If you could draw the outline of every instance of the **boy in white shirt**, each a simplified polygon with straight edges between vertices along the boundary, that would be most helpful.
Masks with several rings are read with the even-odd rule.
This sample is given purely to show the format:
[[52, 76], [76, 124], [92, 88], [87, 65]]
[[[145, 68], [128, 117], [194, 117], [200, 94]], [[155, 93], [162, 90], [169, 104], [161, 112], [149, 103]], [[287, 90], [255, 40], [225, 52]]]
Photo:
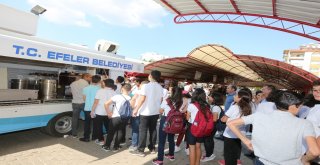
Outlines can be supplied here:
[[[131, 89], [131, 85], [129, 84], [124, 84], [121, 89], [122, 94], [118, 94], [114, 96], [105, 103], [105, 109], [110, 119], [109, 126], [109, 130], [106, 141], [102, 149], [106, 151], [110, 151], [110, 146], [114, 137], [115, 133], [117, 135], [116, 136], [114, 144], [113, 151], [116, 152], [121, 148], [120, 146], [120, 142], [122, 138], [123, 134], [122, 128], [126, 126], [127, 122], [128, 122], [127, 119], [121, 119], [119, 110], [123, 107], [126, 101], [130, 101], [131, 97], [130, 98], [129, 93]], [[108, 108], [113, 104], [116, 106], [112, 109]]]
[[[92, 118], [95, 118], [93, 128], [93, 134], [98, 136], [95, 138], [97, 138], [96, 144], [102, 145], [104, 144], [103, 129], [103, 124], [107, 130], [108, 126], [108, 119], [104, 104], [107, 100], [109, 100], [112, 96], [116, 95], [115, 91], [111, 88], [114, 86], [114, 81], [111, 79], [107, 79], [105, 80], [104, 81], [105, 87], [101, 89], [99, 89], [95, 97], [95, 100], [90, 114]], [[109, 107], [112, 108], [112, 106]]]

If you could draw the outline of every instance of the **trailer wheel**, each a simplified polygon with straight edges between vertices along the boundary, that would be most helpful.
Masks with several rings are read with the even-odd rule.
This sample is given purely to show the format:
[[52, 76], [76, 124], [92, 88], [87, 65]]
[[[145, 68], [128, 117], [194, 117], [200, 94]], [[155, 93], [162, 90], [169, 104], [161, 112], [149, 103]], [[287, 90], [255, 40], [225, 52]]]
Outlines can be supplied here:
[[63, 135], [70, 134], [72, 130], [72, 113], [70, 113], [66, 112], [68, 113], [63, 113], [58, 115], [52, 119], [50, 121], [46, 127], [45, 128], [46, 132], [51, 135], [54, 136], [58, 137], [62, 137]]

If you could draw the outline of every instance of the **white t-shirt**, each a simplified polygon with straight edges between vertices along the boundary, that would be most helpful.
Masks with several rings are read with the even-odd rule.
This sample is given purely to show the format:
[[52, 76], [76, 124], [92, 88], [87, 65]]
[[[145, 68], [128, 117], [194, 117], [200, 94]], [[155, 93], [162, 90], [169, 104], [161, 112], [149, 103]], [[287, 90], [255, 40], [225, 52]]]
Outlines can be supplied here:
[[118, 83], [116, 84], [117, 88], [115, 92], [117, 93], [115, 94], [121, 94], [121, 90], [122, 86], [120, 83]]
[[300, 119], [288, 112], [276, 110], [268, 114], [264, 113], [257, 113], [247, 116], [242, 117], [245, 124], [253, 124], [252, 140], [252, 144], [254, 151], [255, 155], [259, 157], [259, 160], [265, 164], [276, 165], [302, 165], [301, 158], [304, 153], [302, 149], [302, 141], [308, 136], [315, 136], [314, 130], [312, 129], [312, 125], [308, 120]]
[[121, 106], [125, 103], [126, 100], [130, 101], [131, 97], [126, 95], [118, 94], [112, 97], [111, 98], [111, 99], [115, 106], [113, 109], [113, 111], [112, 118], [119, 117], [120, 117], [119, 111]]
[[143, 85], [141, 89], [141, 95], [146, 96], [144, 103], [142, 105], [139, 110], [140, 115], [147, 116], [158, 115], [162, 99], [163, 93], [163, 89], [162, 87], [159, 83], [155, 82], [150, 82], [150, 83]]
[[[225, 114], [228, 118], [227, 122], [228, 121], [235, 119], [240, 118], [240, 108], [239, 106], [235, 104], [236, 105], [231, 105], [227, 112]], [[224, 136], [228, 138], [238, 138], [227, 126], [223, 134], [223, 136]], [[242, 134], [245, 134], [245, 126], [241, 126], [240, 128], [239, 126], [239, 130], [240, 130]]]
[[169, 96], [169, 91], [165, 88], [163, 88], [163, 100], [167, 99]]
[[218, 117], [219, 116], [221, 112], [221, 108], [219, 106], [215, 105], [210, 105], [210, 109], [212, 113], [218, 113]]
[[163, 100], [161, 105], [161, 109], [165, 110], [164, 111], [162, 115], [163, 116], [167, 116], [169, 112], [171, 109], [169, 105], [168, 104], [167, 100]]
[[[116, 95], [115, 91], [113, 89], [109, 88], [105, 87], [107, 88], [99, 89], [95, 97], [95, 99], [98, 99], [99, 101], [99, 102], [95, 110], [95, 114], [102, 116], [107, 116], [107, 114], [104, 106], [105, 102], [109, 100], [112, 96]], [[112, 103], [109, 107], [110, 111], [113, 107], [113, 106]]]
[[198, 111], [198, 109], [192, 102], [190, 105], [189, 103], [187, 110], [190, 114], [190, 117], [188, 122], [191, 123], [193, 123], [195, 119], [196, 115]]
[[310, 111], [306, 119], [310, 121], [311, 121], [312, 125], [313, 125], [314, 129], [315, 132], [317, 137], [319, 137], [320, 135], [320, 104], [316, 104]]
[[79, 79], [79, 80], [72, 82], [70, 86], [71, 87], [72, 97], [73, 95], [72, 103], [80, 104], [84, 103], [83, 94], [82, 92], [85, 87], [89, 86], [89, 84], [86, 80], [82, 79]]
[[270, 113], [277, 109], [274, 103], [273, 102], [269, 102], [265, 101], [266, 102], [261, 102], [258, 106], [255, 112]]

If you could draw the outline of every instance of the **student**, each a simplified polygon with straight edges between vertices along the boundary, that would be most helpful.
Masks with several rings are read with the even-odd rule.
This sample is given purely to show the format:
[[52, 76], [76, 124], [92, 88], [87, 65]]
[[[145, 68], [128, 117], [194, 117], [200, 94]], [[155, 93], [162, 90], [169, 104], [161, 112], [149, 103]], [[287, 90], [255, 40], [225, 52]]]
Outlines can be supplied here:
[[234, 101], [234, 96], [236, 95], [237, 87], [234, 85], [231, 84], [227, 86], [226, 92], [227, 94], [224, 106], [225, 107], [224, 111], [227, 112]]
[[[255, 155], [257, 156], [255, 160], [255, 165], [267, 165], [271, 164], [296, 165], [309, 164], [310, 161], [320, 154], [319, 148], [316, 144], [315, 133], [310, 122], [296, 117], [299, 107], [303, 102], [292, 93], [284, 91], [281, 91], [276, 94], [275, 104], [278, 109], [268, 114], [262, 113], [256, 113], [248, 116], [244, 116], [238, 119], [230, 121], [227, 124], [234, 134], [241, 139], [242, 142], [249, 148], [254, 151]], [[239, 128], [237, 128], [247, 124], [252, 124], [253, 128], [252, 141], [250, 140], [240, 132]], [[307, 143], [308, 149], [305, 155], [302, 149], [302, 142], [304, 139]]]
[[[175, 152], [179, 152], [181, 150], [180, 145], [184, 137], [185, 141], [186, 145], [185, 144], [185, 149], [186, 155], [189, 155], [189, 146], [186, 139], [188, 138], [185, 135], [185, 133], [180, 133], [178, 136], [175, 147]], [[182, 92], [183, 96], [183, 103], [180, 109], [180, 112], [185, 113], [187, 113], [187, 110], [188, 106], [191, 102], [191, 96], [188, 91], [183, 90]], [[186, 123], [188, 122], [187, 120]]]
[[[236, 160], [240, 160], [241, 150], [241, 142], [239, 138], [230, 130], [227, 126], [223, 134], [224, 138], [224, 156], [225, 160], [220, 160], [219, 163], [222, 164], [229, 165], [233, 165], [242, 164]], [[222, 119], [223, 122], [225, 122], [245, 116], [250, 115], [252, 112], [250, 102], [251, 104], [250, 95], [247, 91], [242, 89], [242, 90], [237, 91], [239, 92], [234, 96], [234, 103], [225, 114], [225, 115]], [[240, 128], [241, 132], [245, 134], [246, 128], [245, 130], [245, 126], [244, 126]]]
[[136, 116], [139, 111], [140, 122], [139, 129], [139, 141], [138, 150], [136, 151], [131, 151], [131, 154], [144, 157], [145, 155], [144, 150], [146, 146], [147, 133], [149, 129], [149, 142], [148, 149], [149, 149], [151, 153], [155, 153], [155, 146], [157, 138], [157, 130], [156, 132], [157, 121], [159, 117], [159, 111], [162, 100], [163, 93], [163, 89], [159, 83], [160, 82], [161, 72], [156, 70], [152, 70], [148, 78], [150, 82], [148, 84], [144, 85], [142, 89], [141, 90], [141, 97], [138, 101], [137, 105], [134, 109], [133, 112], [133, 116]]
[[[316, 134], [316, 138], [319, 149], [320, 147], [320, 80], [317, 80], [313, 82], [313, 87], [312, 92], [314, 99], [315, 105], [310, 111], [306, 119], [312, 123], [313, 125], [314, 130]], [[320, 164], [320, 158], [317, 159], [319, 160], [315, 160], [315, 162], [316, 164]]]
[[[131, 120], [132, 136], [131, 146], [129, 148], [130, 151], [136, 151], [138, 149], [139, 133], [139, 125], [140, 121], [139, 117], [139, 113], [138, 112], [136, 116], [132, 116]], [[131, 106], [132, 104], [133, 110], [137, 105], [138, 101], [141, 97], [141, 90], [142, 86], [149, 83], [148, 81], [142, 81], [139, 85], [138, 89], [135, 93], [135, 94], [132, 98], [130, 102]]]
[[124, 77], [120, 76], [118, 76], [115, 82], [116, 87], [117, 85], [116, 92], [117, 94], [121, 94], [121, 90], [122, 86], [124, 83]]
[[[97, 137], [96, 143], [100, 145], [103, 145], [104, 143], [103, 130], [103, 124], [106, 129], [108, 128], [108, 122], [109, 122], [105, 108], [104, 103], [117, 93], [111, 88], [114, 86], [114, 81], [111, 79], [107, 79], [105, 80], [104, 81], [105, 87], [101, 89], [99, 89], [95, 97], [95, 100], [90, 114], [92, 118], [95, 118], [95, 120], [93, 128], [96, 132]], [[109, 107], [112, 108], [112, 106]]]
[[[199, 111], [205, 115], [205, 118], [207, 113], [206, 110], [210, 110], [210, 106], [206, 101], [206, 95], [204, 90], [199, 88], [198, 88], [193, 92], [191, 100], [191, 104], [188, 105], [187, 113], [187, 117], [189, 128], [188, 128], [186, 133], [187, 139], [187, 141], [189, 145], [189, 155], [190, 165], [198, 165], [200, 164], [201, 154], [201, 143], [203, 143], [204, 139], [204, 137], [202, 137], [198, 138], [193, 135], [192, 134], [190, 129], [192, 124], [193, 124], [196, 116], [198, 112]], [[195, 103], [201, 104], [200, 105], [200, 110], [196, 107]]]
[[[163, 131], [163, 127], [166, 120], [166, 118], [168, 114], [171, 109], [169, 104], [171, 104], [167, 102], [169, 101], [170, 101], [172, 105], [178, 109], [180, 108], [183, 102], [182, 97], [182, 88], [176, 87], [174, 88], [171, 94], [171, 96], [168, 101], [166, 100], [163, 100], [160, 110], [160, 114], [162, 114], [160, 121], [159, 130], [159, 137], [158, 150], [158, 154], [157, 159], [155, 159], [152, 161], [154, 165], [163, 165], [163, 161], [164, 157], [165, 157], [171, 161], [173, 161], [175, 160], [174, 155], [174, 145], [175, 147], [174, 140], [174, 134], [167, 133]], [[164, 149], [167, 137], [168, 137], [169, 147], [169, 152], [168, 154], [164, 154]]]
[[255, 94], [254, 102], [256, 106], [256, 107], [260, 104], [263, 99], [263, 94], [261, 90], [257, 90]]
[[[101, 87], [100, 86], [101, 77], [98, 75], [94, 75], [93, 77], [92, 75], [92, 80], [91, 84], [83, 89], [83, 99], [85, 100], [85, 104], [84, 111], [85, 115], [84, 132], [84, 136], [78, 140], [85, 142], [89, 142], [90, 141], [91, 126], [91, 122], [92, 118], [91, 118], [90, 114], [94, 100], [97, 92]], [[96, 139], [96, 135], [94, 134], [92, 134], [92, 138], [91, 139], [94, 140]]]
[[[109, 127], [107, 136], [105, 144], [101, 148], [106, 151], [110, 151], [110, 146], [113, 140], [115, 133], [116, 135], [113, 150], [115, 152], [117, 152], [120, 148], [120, 142], [123, 136], [124, 136], [123, 133], [122, 129], [126, 126], [127, 120], [125, 119], [121, 119], [119, 110], [120, 110], [123, 105], [124, 107], [125, 102], [130, 100], [132, 98], [128, 95], [131, 89], [131, 85], [129, 84], [124, 84], [121, 89], [122, 94], [118, 94], [112, 97], [106, 102], [105, 103], [105, 109], [107, 113], [110, 120], [109, 123]], [[113, 103], [116, 106], [112, 109], [110, 109], [110, 107]]]
[[208, 96], [208, 102], [210, 105], [210, 109], [213, 114], [214, 128], [213, 132], [212, 132], [211, 136], [204, 138], [204, 145], [206, 153], [201, 159], [200, 161], [202, 162], [206, 162], [212, 160], [216, 157], [214, 153], [214, 143], [213, 138], [217, 130], [216, 127], [216, 123], [220, 114], [222, 110], [220, 106], [222, 102], [222, 96], [221, 94], [216, 92], [212, 92], [211, 95]]
[[89, 83], [91, 80], [91, 75], [86, 73], [87, 74], [83, 74], [81, 79], [78, 80], [71, 83], [71, 85], [70, 85], [73, 98], [72, 101], [72, 107], [73, 111], [72, 120], [72, 136], [75, 138], [77, 138], [78, 133], [79, 121], [80, 112], [84, 110], [84, 102], [83, 97], [82, 90], [89, 85]]

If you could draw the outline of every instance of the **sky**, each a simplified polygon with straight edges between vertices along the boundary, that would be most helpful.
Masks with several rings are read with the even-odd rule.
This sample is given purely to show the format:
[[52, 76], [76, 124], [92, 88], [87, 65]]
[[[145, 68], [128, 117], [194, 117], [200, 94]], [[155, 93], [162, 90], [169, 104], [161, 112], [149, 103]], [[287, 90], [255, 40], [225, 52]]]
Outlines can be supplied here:
[[311, 43], [315, 43], [316, 41], [302, 37], [287, 33], [263, 28], [241, 25], [209, 23], [175, 24], [173, 20], [175, 15], [171, 13], [152, 0], [0, 0], [0, 3], [24, 11], [29, 12], [31, 8], [37, 4], [47, 9], [45, 13], [40, 16], [37, 34], [37, 37], [60, 42], [86, 45], [93, 50], [96, 41], [103, 39], [118, 43], [120, 46], [118, 54], [131, 58], [140, 59], [142, 54], [155, 53], [171, 57], [183, 57], [197, 47], [207, 44], [219, 44], [224, 46], [236, 54], [256, 55], [270, 58], [282, 61], [283, 54], [283, 50], [290, 49], [298, 49], [300, 45]]

